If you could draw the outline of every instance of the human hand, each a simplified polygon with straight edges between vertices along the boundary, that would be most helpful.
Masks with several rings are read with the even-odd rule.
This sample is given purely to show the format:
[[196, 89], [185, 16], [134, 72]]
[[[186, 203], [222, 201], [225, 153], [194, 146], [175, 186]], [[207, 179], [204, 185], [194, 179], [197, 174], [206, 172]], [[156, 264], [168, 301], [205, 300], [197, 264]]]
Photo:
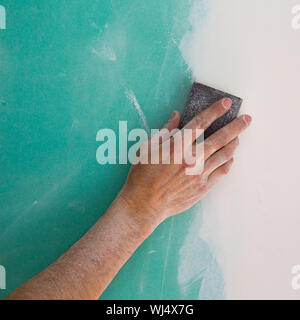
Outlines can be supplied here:
[[[200, 174], [196, 175], [186, 175], [187, 164], [184, 160], [181, 164], [175, 164], [174, 161], [169, 164], [163, 164], [161, 155], [159, 164], [136, 164], [132, 166], [126, 182], [120, 193], [120, 197], [123, 198], [131, 209], [131, 215], [139, 225], [147, 225], [155, 228], [159, 224], [164, 220], [169, 217], [182, 212], [190, 208], [207, 194], [219, 181], [223, 177], [229, 172], [233, 162], [233, 156], [239, 142], [238, 138], [239, 134], [249, 126], [252, 120], [247, 114], [239, 117], [226, 126], [207, 138], [204, 142], [204, 151], [202, 155], [204, 166]], [[227, 112], [232, 105], [232, 101], [228, 97], [217, 102], [207, 109], [199, 114], [181, 130], [192, 129], [194, 133], [198, 129], [205, 130], [218, 118]], [[171, 134], [163, 139], [163, 143], [169, 139], [171, 148], [170, 153], [173, 159], [177, 151], [173, 144], [174, 134], [171, 132], [178, 127], [180, 120], [180, 113], [175, 111], [167, 124], [163, 127], [169, 130]], [[193, 133], [193, 138], [194, 142], [188, 147], [194, 149], [197, 135]]]

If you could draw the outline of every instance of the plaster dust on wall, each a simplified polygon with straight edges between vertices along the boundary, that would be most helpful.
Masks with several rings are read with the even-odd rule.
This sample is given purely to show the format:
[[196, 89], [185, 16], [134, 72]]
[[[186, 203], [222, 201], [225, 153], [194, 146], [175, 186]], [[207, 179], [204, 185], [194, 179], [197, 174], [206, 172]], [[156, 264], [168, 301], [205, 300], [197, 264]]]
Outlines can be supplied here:
[[208, 6], [208, 15], [206, 20], [196, 18], [199, 7], [203, 6], [204, 1], [197, 1], [191, 13], [192, 29], [183, 37], [180, 48], [183, 56], [193, 73], [195, 80], [242, 97], [244, 101], [241, 112], [252, 114], [253, 123], [250, 129], [243, 135], [231, 174], [224, 179], [213, 192], [202, 201], [204, 213], [200, 236], [208, 242], [223, 270], [226, 285], [225, 296], [229, 299], [299, 299], [299, 292], [292, 289], [292, 267], [300, 263], [299, 247], [300, 205], [298, 197], [300, 174], [299, 168], [300, 158], [299, 144], [300, 134], [299, 128], [300, 108], [299, 104], [300, 32], [292, 29], [291, 24], [292, 17], [291, 11], [295, 3], [289, 0], [253, 0], [249, 1], [229, 0], [214, 0], [205, 2]]
[[146, 118], [144, 113], [140, 105], [137, 100], [136, 96], [135, 95], [132, 91], [128, 90], [126, 90], [126, 95], [129, 100], [134, 106], [139, 116], [141, 123], [148, 134], [150, 133], [150, 129]]

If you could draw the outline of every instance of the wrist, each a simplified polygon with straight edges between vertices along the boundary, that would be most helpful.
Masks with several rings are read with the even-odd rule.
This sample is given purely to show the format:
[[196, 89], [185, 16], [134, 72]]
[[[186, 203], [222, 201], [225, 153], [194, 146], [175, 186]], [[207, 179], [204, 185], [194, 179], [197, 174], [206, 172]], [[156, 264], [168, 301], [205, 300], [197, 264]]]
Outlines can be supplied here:
[[130, 198], [124, 190], [121, 191], [115, 200], [116, 203], [119, 208], [119, 213], [120, 211], [123, 219], [126, 217], [131, 227], [135, 229], [135, 231], [139, 233], [143, 236], [149, 236], [157, 227], [161, 222], [157, 217], [157, 216], [149, 206], [138, 201], [133, 200], [131, 197]]

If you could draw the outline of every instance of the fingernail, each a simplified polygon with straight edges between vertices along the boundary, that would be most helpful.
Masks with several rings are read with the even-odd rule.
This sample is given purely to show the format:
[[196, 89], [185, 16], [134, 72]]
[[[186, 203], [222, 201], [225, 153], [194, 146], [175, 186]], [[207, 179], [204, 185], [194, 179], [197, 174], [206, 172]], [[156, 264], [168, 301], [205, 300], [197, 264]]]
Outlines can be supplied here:
[[252, 120], [251, 116], [247, 115], [244, 115], [243, 118], [244, 122], [248, 125], [252, 122]]
[[229, 109], [232, 105], [232, 100], [229, 98], [225, 98], [222, 100], [222, 104], [223, 106], [226, 110]]

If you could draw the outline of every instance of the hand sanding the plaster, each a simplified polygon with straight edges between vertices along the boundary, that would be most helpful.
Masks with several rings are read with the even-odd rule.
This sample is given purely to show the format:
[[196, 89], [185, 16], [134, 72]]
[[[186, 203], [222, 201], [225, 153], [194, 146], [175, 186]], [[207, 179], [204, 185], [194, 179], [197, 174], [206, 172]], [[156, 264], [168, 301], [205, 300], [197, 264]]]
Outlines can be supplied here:
[[205, 132], [205, 138], [207, 138], [218, 130], [230, 123], [230, 122], [236, 118], [240, 110], [243, 100], [240, 98], [233, 95], [196, 82], [195, 82], [192, 87], [187, 103], [183, 112], [182, 117], [180, 124], [180, 129], [181, 129], [198, 114], [206, 109], [214, 103], [221, 99], [226, 98], [230, 98], [232, 101], [232, 106], [228, 112], [214, 122]]

